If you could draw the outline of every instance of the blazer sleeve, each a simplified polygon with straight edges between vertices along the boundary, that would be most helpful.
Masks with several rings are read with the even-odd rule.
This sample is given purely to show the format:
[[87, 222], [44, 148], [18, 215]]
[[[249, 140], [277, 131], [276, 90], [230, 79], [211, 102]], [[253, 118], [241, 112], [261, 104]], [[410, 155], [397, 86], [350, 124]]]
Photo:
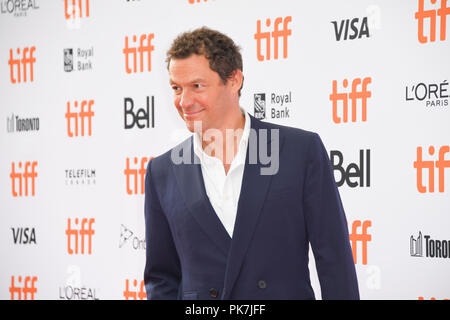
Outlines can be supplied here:
[[350, 244], [347, 222], [329, 158], [326, 150], [319, 136], [314, 133], [308, 152], [308, 163], [305, 181], [303, 202], [308, 236], [314, 255], [323, 299], [359, 299], [359, 292], [355, 267]]
[[155, 187], [157, 177], [150, 174], [151, 168], [152, 160], [148, 163], [145, 179], [145, 225], [146, 247], [146, 261], [144, 273], [144, 281], [148, 300], [162, 299], [166, 300], [177, 299], [181, 280], [181, 270], [178, 256], [166, 216], [161, 207]]

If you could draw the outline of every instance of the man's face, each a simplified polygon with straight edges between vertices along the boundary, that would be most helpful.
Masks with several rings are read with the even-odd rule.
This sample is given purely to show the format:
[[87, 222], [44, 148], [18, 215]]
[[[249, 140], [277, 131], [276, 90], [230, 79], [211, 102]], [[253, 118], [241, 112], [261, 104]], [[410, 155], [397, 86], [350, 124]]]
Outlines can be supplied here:
[[221, 128], [227, 116], [227, 112], [231, 106], [233, 98], [236, 94], [234, 87], [227, 80], [227, 85], [223, 83], [218, 73], [210, 69], [208, 60], [202, 55], [193, 54], [187, 58], [181, 59], [171, 59], [169, 66], [170, 83], [173, 89], [175, 106], [190, 131], [194, 133], [194, 121], [201, 121], [202, 131], [212, 128]]

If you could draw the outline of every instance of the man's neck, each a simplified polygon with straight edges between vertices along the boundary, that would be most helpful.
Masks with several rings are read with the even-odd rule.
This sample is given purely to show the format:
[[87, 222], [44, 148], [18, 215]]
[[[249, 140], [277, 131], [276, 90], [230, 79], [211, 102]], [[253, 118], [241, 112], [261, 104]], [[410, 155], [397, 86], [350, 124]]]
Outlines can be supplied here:
[[236, 155], [243, 132], [245, 124], [245, 115], [241, 112], [240, 108], [237, 108], [226, 123], [220, 128], [214, 128], [215, 130], [209, 133], [207, 129], [200, 138], [204, 152], [208, 155], [220, 159], [224, 165], [225, 170], [227, 174], [232, 161]]

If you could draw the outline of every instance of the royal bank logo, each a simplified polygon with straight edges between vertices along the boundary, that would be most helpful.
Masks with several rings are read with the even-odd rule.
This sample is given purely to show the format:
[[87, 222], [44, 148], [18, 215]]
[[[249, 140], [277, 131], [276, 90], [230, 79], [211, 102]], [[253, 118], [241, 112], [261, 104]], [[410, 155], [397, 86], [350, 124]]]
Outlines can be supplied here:
[[[411, 257], [416, 257], [439, 258], [450, 258], [450, 240], [440, 240], [434, 239], [429, 235], [423, 235], [420, 230], [417, 236], [411, 235], [410, 240], [410, 253]], [[425, 251], [422, 249], [425, 243]], [[422, 240], [425, 239], [425, 242]]]
[[73, 49], [69, 48], [65, 49], [64, 50], [64, 70], [65, 72], [69, 72], [73, 71]]
[[76, 48], [66, 48], [63, 50], [64, 68], [64, 72], [81, 71], [86, 71], [93, 70], [94, 49], [93, 45], [89, 47], [81, 48], [82, 47]]
[[258, 119], [265, 119], [266, 115], [265, 116], [266, 106], [266, 102], [265, 93], [257, 93], [259, 94], [254, 94], [254, 117]]
[[254, 94], [254, 114], [255, 118], [260, 119], [266, 119], [266, 109], [268, 110], [267, 118], [272, 119], [277, 119], [290, 118], [291, 114], [292, 92], [290, 91], [285, 93], [282, 92], [278, 93], [271, 93], [267, 96], [270, 97], [269, 104], [267, 107], [266, 94], [262, 93]]

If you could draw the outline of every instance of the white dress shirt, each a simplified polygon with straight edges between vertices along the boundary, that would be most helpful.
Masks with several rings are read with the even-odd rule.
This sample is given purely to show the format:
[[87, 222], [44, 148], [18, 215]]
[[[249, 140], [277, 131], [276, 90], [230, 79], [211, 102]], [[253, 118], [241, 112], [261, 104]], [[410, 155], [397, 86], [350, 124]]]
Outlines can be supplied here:
[[[227, 175], [225, 172], [224, 165], [220, 159], [207, 155], [204, 151], [198, 134], [194, 133], [193, 138], [194, 152], [200, 160], [202, 174], [206, 192], [211, 204], [220, 220], [231, 238], [232, 238], [237, 211], [237, 207], [241, 190], [242, 180], [245, 164], [246, 154], [250, 129], [250, 118], [246, 111], [240, 108], [241, 112], [245, 115], [245, 123], [242, 135], [238, 147], [238, 151], [233, 159]], [[225, 143], [225, 136], [222, 141]]]

